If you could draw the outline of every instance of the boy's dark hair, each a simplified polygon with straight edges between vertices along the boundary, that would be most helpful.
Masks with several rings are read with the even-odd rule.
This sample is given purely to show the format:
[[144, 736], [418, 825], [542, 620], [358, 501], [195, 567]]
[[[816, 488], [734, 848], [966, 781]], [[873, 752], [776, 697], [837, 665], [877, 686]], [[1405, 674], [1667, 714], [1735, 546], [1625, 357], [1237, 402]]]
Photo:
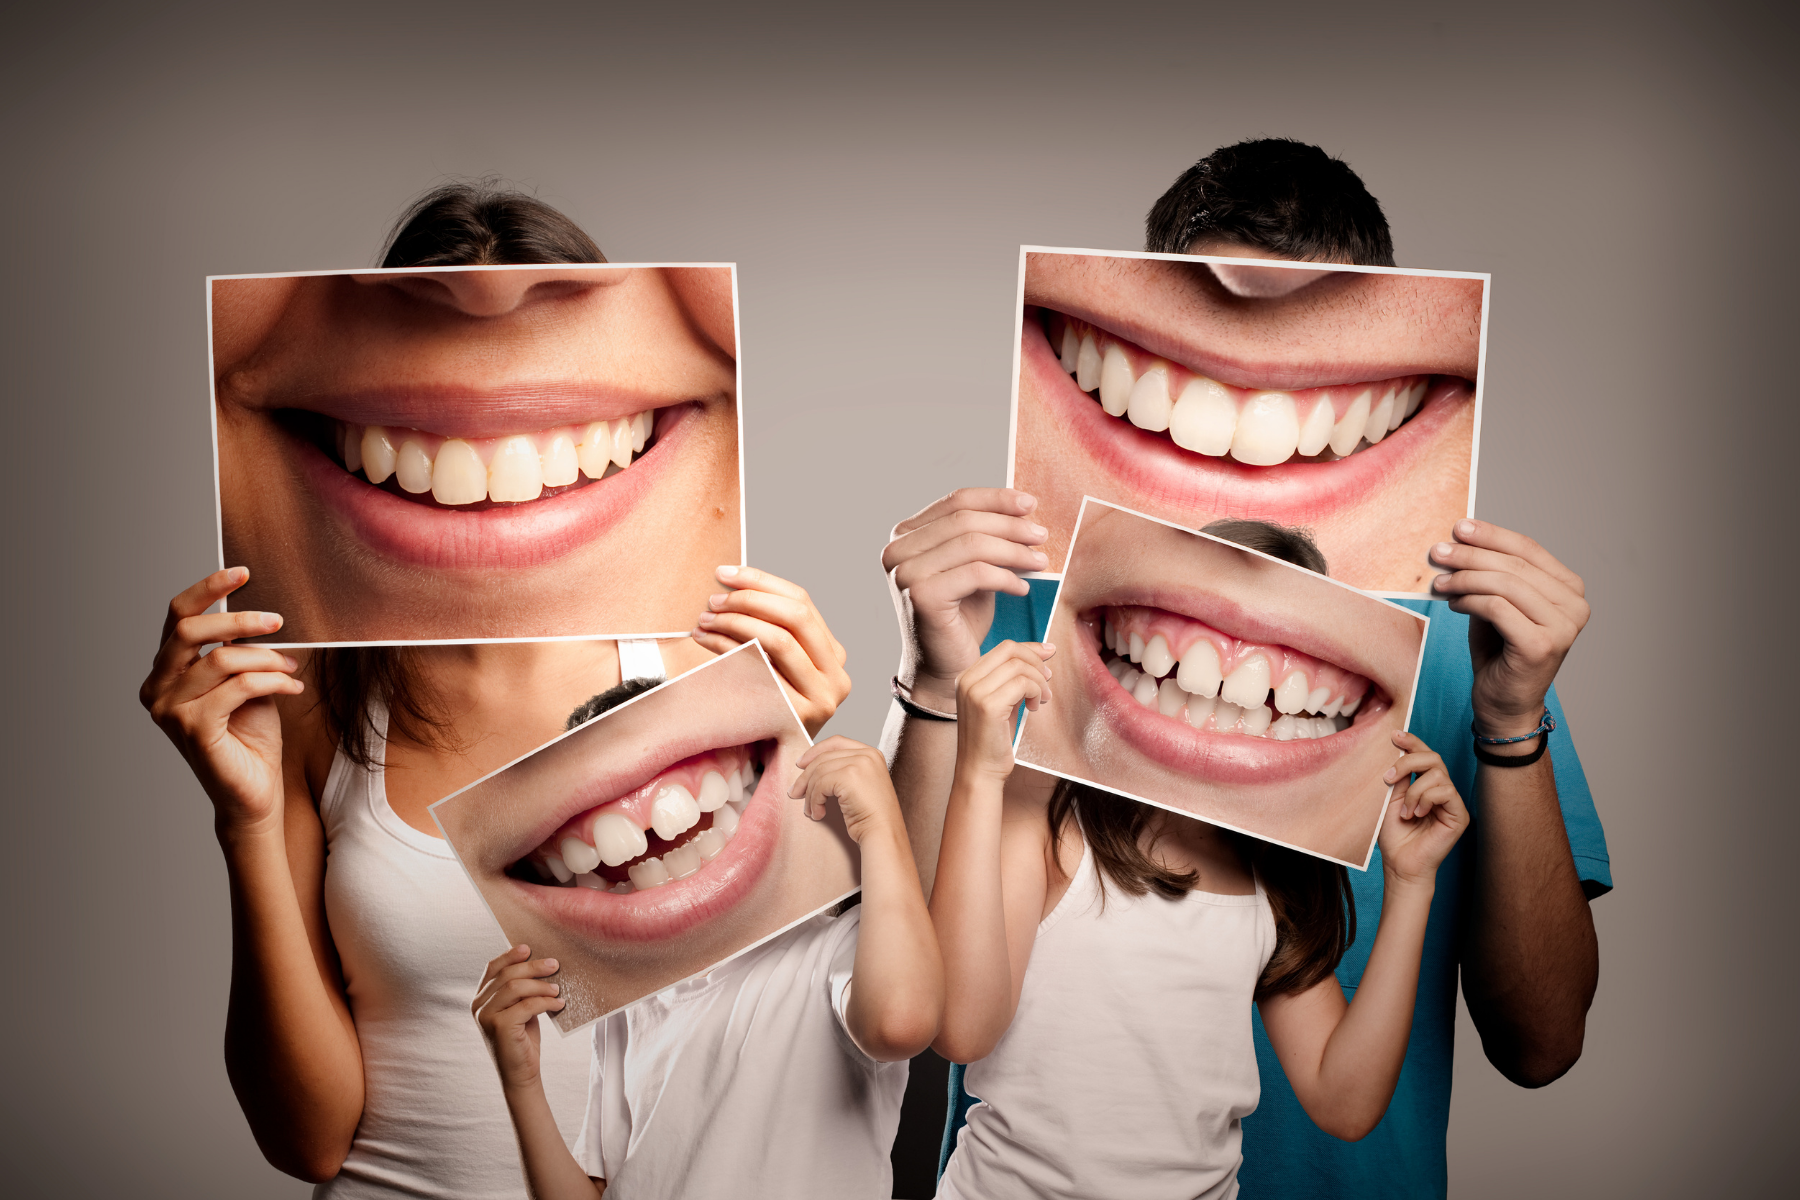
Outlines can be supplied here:
[[592, 697], [574, 710], [566, 721], [565, 730], [572, 730], [584, 723], [660, 685], [664, 680], [648, 677], [636, 677], [624, 681]]
[[[1256, 998], [1304, 991], [1331, 974], [1356, 935], [1355, 903], [1346, 869], [1338, 864], [1222, 829], [1220, 833], [1257, 875], [1269, 900], [1277, 931], [1276, 949], [1257, 983]], [[1108, 882], [1130, 895], [1141, 896], [1153, 890], [1168, 898], [1179, 898], [1195, 887], [1199, 877], [1162, 866], [1143, 849], [1140, 839], [1153, 811], [1149, 805], [1066, 779], [1058, 782], [1046, 811], [1054, 847], [1071, 819], [1077, 822], [1094, 855], [1103, 897]], [[1204, 532], [1321, 574], [1327, 574], [1325, 557], [1305, 531], [1254, 520], [1232, 519], [1206, 525]]]
[[380, 265], [384, 268], [409, 267], [439, 267], [541, 263], [602, 263], [606, 260], [593, 240], [565, 215], [534, 197], [498, 186], [492, 179], [474, 183], [451, 183], [435, 188], [415, 201], [402, 215], [384, 247]]
[[1392, 237], [1380, 205], [1348, 165], [1317, 147], [1283, 137], [1245, 141], [1216, 150], [1184, 172], [1152, 207], [1146, 219], [1146, 250], [1157, 253], [1186, 253], [1197, 240], [1214, 238], [1256, 246], [1284, 259], [1364, 265], [1394, 266]]

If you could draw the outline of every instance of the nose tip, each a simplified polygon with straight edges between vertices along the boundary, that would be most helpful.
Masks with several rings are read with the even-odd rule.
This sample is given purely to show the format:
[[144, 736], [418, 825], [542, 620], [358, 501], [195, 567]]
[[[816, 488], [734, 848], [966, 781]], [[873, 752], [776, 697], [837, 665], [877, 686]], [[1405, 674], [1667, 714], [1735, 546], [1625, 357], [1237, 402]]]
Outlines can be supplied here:
[[1288, 295], [1333, 272], [1328, 270], [1314, 270], [1278, 267], [1249, 266], [1238, 264], [1212, 263], [1211, 268], [1221, 284], [1234, 295], [1244, 298], [1275, 298]]

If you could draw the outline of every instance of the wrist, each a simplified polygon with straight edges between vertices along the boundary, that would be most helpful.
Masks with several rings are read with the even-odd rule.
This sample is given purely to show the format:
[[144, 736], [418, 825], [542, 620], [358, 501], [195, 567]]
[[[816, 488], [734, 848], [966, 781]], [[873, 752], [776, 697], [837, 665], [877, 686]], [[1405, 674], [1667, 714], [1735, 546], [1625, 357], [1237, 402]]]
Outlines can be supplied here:
[[1475, 708], [1473, 727], [1477, 735], [1489, 738], [1511, 738], [1530, 734], [1539, 724], [1546, 707], [1542, 700], [1524, 709], [1501, 712], [1480, 707]]
[[923, 707], [950, 714], [957, 713], [957, 681], [954, 676], [946, 679], [919, 668], [909, 676], [904, 672], [897, 674], [896, 679], [912, 702]]
[[1384, 861], [1383, 867], [1384, 881], [1384, 904], [1391, 900], [1398, 903], [1422, 904], [1428, 909], [1435, 892], [1435, 865], [1422, 875], [1408, 873], [1395, 868]]
[[229, 856], [269, 849], [285, 854], [285, 834], [277, 810], [256, 818], [236, 817], [217, 813], [214, 824], [215, 835], [223, 851]]

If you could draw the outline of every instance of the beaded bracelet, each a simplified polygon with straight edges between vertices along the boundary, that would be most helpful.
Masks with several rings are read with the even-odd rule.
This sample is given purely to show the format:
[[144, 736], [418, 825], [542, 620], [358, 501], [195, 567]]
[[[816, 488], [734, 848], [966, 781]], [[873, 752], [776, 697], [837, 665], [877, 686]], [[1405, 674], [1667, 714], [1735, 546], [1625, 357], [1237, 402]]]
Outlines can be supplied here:
[[[1478, 761], [1487, 765], [1505, 768], [1527, 767], [1539, 760], [1549, 747], [1548, 735], [1557, 728], [1556, 720], [1546, 708], [1536, 729], [1524, 735], [1500, 738], [1481, 735], [1475, 724], [1471, 723], [1471, 730], [1474, 740], [1474, 752]], [[1484, 747], [1488, 745], [1509, 745], [1533, 739], [1542, 738], [1538, 746], [1528, 754], [1516, 756], [1500, 756], [1487, 751]]]

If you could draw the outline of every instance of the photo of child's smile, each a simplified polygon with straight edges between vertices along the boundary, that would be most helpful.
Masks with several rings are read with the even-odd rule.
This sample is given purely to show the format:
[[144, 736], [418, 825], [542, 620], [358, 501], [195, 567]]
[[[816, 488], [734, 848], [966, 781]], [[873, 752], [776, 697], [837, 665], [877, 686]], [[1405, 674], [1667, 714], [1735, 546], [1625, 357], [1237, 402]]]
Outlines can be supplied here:
[[1484, 281], [1470, 277], [1218, 262], [1207, 259], [1031, 251], [1025, 254], [1013, 485], [1042, 499], [1036, 519], [1049, 528], [1049, 570], [1060, 571], [1081, 495], [1094, 495], [1195, 529], [1215, 519], [1248, 517], [1309, 528], [1342, 580], [1374, 591], [1423, 592], [1430, 573], [1425, 552], [1470, 505]]
[[742, 561], [735, 320], [732, 267], [582, 266], [392, 271], [210, 280], [221, 546], [226, 560], [251, 566], [251, 583], [232, 603], [283, 613], [283, 643], [393, 641], [676, 632], [703, 606], [714, 567]]
[[1017, 761], [1359, 867], [1366, 862], [1390, 789], [1381, 777], [1397, 757], [1390, 736], [1406, 724], [1427, 623], [1416, 614], [1236, 545], [1090, 500], [1086, 504], [1051, 622], [1049, 642], [1069, 649], [1072, 670], [1055, 703], [1027, 716]]
[[507, 937], [559, 959], [566, 1007], [554, 1017], [565, 1032], [721, 961], [853, 891], [858, 886], [853, 848], [838, 816], [812, 821], [787, 793], [809, 741], [758, 646], [745, 646], [604, 713], [535, 753], [431, 807], [435, 817]]

